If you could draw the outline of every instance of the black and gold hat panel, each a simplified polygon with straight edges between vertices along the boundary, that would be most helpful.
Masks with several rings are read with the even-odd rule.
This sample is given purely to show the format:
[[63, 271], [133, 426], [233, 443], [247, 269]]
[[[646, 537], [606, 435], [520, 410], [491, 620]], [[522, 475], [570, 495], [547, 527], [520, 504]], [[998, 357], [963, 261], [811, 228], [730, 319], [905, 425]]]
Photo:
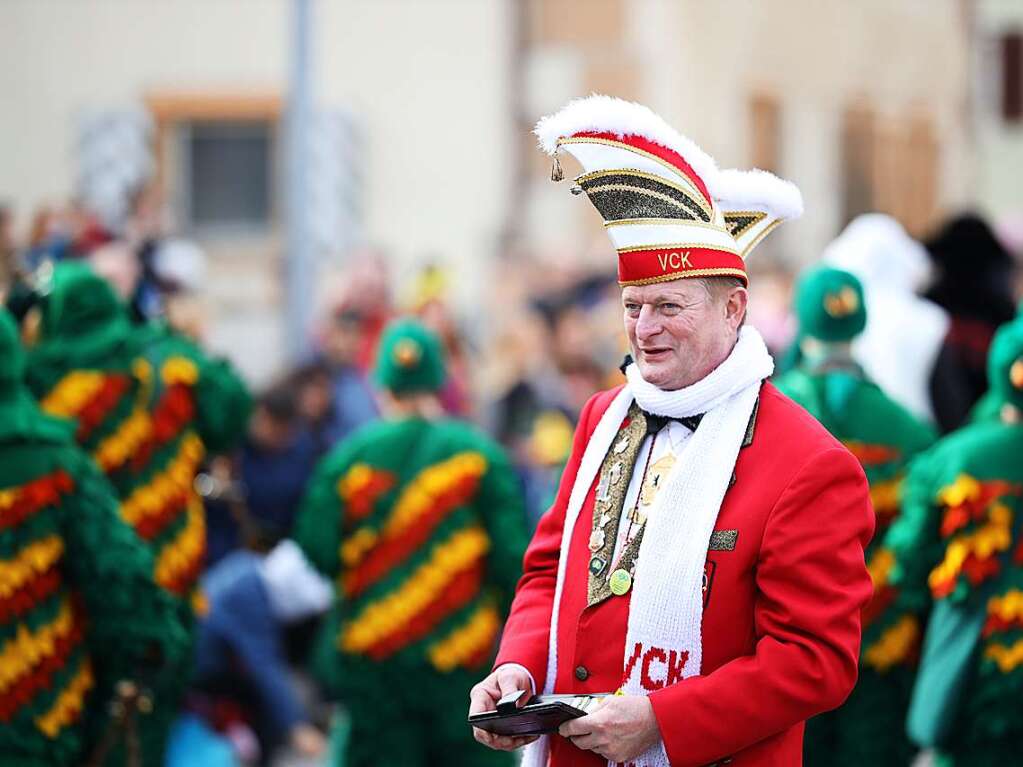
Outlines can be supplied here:
[[621, 170], [617, 171], [603, 171], [578, 177], [577, 182], [607, 222], [634, 219], [654, 218], [710, 223], [711, 213], [684, 189], [651, 175], [637, 171]]

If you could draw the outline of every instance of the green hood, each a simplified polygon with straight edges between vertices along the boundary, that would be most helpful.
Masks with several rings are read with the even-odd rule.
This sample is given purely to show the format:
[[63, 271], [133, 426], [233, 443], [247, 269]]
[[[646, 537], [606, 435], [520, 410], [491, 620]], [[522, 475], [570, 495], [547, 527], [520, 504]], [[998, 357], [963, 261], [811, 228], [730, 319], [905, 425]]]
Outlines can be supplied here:
[[25, 367], [25, 354], [20, 342], [16, 323], [7, 310], [0, 308], [0, 443], [16, 441], [70, 442], [74, 427], [70, 422], [48, 416], [41, 411], [23, 383]]
[[40, 305], [41, 318], [38, 342], [29, 350], [29, 369], [33, 390], [37, 392], [37, 379], [58, 375], [70, 369], [83, 368], [105, 369], [122, 366], [137, 353], [133, 330], [125, 308], [109, 284], [83, 263], [65, 262], [56, 266], [49, 284], [43, 287]]

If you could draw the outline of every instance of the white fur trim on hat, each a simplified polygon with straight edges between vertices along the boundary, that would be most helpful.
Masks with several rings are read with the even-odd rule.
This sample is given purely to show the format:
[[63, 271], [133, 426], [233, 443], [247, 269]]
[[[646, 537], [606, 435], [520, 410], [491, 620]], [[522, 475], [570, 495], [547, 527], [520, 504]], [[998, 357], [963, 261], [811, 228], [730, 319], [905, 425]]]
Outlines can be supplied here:
[[717, 166], [714, 160], [692, 141], [676, 131], [662, 118], [646, 106], [609, 96], [595, 94], [588, 97], [573, 100], [555, 114], [541, 118], [534, 129], [541, 148], [548, 154], [552, 155], [557, 151], [559, 139], [571, 136], [580, 132], [606, 132], [621, 137], [635, 134], [680, 154], [709, 188], [710, 178], [717, 173]]
[[754, 210], [767, 213], [777, 219], [795, 219], [803, 214], [803, 200], [799, 189], [792, 183], [779, 178], [768, 172], [756, 169], [747, 171], [727, 169], [718, 172], [714, 178], [707, 180], [709, 191], [715, 199], [722, 211]]

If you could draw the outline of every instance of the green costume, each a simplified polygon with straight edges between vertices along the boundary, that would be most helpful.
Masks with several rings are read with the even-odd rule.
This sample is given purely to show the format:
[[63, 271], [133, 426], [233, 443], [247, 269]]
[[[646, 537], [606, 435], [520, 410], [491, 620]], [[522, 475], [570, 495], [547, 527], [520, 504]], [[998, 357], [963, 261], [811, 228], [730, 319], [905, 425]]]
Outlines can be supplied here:
[[205, 523], [202, 503], [192, 485], [204, 457], [228, 451], [243, 436], [252, 404], [244, 383], [225, 362], [208, 358], [195, 344], [160, 324], [151, 324], [136, 332], [141, 336], [141, 350], [135, 368], [147, 393], [148, 437], [139, 445], [130, 491], [123, 495], [122, 514], [154, 549], [157, 582], [182, 598], [192, 597], [205, 556]]
[[211, 361], [192, 343], [159, 325], [133, 327], [109, 285], [83, 264], [58, 264], [43, 300], [39, 342], [29, 351], [28, 382], [46, 412], [76, 422], [76, 439], [94, 458], [118, 491], [122, 516], [149, 545], [153, 553], [157, 582], [185, 603], [190, 599], [205, 553], [205, 529], [202, 505], [191, 484], [206, 453], [224, 451], [242, 436], [251, 404], [243, 383], [224, 363]]
[[[353, 726], [344, 760], [345, 765], [480, 765], [511, 764], [511, 756], [478, 746], [464, 720], [467, 692], [491, 660], [503, 619], [511, 600], [525, 547], [524, 503], [514, 473], [500, 447], [471, 427], [455, 420], [411, 417], [368, 424], [335, 449], [318, 466], [296, 524], [296, 538], [316, 568], [337, 581], [338, 600], [329, 617], [317, 657], [318, 671], [329, 690], [348, 704]], [[435, 392], [444, 379], [439, 342], [421, 326], [406, 322], [391, 327], [384, 335], [378, 355], [377, 379], [393, 393]]]
[[[191, 634], [194, 608], [202, 606], [195, 589], [205, 555], [205, 521], [203, 505], [192, 484], [209, 447], [220, 452], [242, 435], [250, 404], [242, 382], [222, 363], [209, 361], [193, 344], [156, 325], [132, 327], [125, 309], [106, 282], [81, 263], [58, 264], [42, 300], [39, 340], [29, 352], [28, 383], [47, 413], [74, 421], [77, 442], [92, 456], [116, 489], [121, 515], [151, 551], [155, 581], [176, 599], [181, 621]], [[187, 665], [155, 691], [156, 707], [141, 723], [145, 763], [160, 764], [166, 735], [188, 683]]]
[[98, 734], [107, 728], [107, 705], [117, 680], [131, 678], [144, 685], [156, 683], [173, 670], [185, 651], [186, 638], [175, 614], [174, 603], [153, 583], [151, 555], [119, 517], [114, 490], [73, 441], [73, 426], [41, 413], [23, 384], [24, 359], [12, 317], [0, 308], [0, 754], [5, 767], [35, 767], [84, 764]]
[[874, 597], [863, 613], [863, 634], [858, 684], [842, 707], [807, 721], [804, 745], [807, 767], [819, 765], [908, 765], [914, 750], [902, 727], [913, 677], [912, 637], [918, 636], [918, 626], [891, 606], [895, 595], [887, 580], [892, 555], [880, 547], [882, 536], [897, 514], [904, 471], [910, 459], [933, 443], [936, 434], [882, 392], [848, 356], [846, 346], [865, 326], [866, 318], [861, 284], [851, 273], [823, 266], [807, 273], [798, 283], [795, 304], [803, 350], [797, 366], [774, 381], [780, 390], [808, 410], [859, 459], [868, 480], [876, 514], [875, 535], [865, 554], [875, 587]]
[[[959, 765], [997, 765], [1017, 763], [1023, 728], [1020, 701], [1023, 697], [1023, 426], [1017, 417], [1011, 424], [995, 420], [972, 424], [944, 438], [914, 464], [906, 482], [903, 513], [884, 541], [896, 559], [891, 578], [904, 608], [922, 615], [930, 611], [920, 666], [908, 720], [910, 735], [921, 745], [939, 747], [943, 763]], [[998, 330], [989, 355], [990, 384], [998, 403], [1023, 411], [1023, 321], [1017, 320]]]

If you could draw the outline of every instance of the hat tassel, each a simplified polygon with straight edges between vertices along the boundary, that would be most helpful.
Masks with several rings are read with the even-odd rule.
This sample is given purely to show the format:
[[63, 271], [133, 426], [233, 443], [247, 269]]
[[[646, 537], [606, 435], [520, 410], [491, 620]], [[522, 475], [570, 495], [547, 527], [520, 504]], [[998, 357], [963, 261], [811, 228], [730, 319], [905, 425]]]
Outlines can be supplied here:
[[563, 180], [564, 176], [562, 168], [556, 152], [553, 156], [553, 163], [551, 173], [551, 182], [559, 182]]

